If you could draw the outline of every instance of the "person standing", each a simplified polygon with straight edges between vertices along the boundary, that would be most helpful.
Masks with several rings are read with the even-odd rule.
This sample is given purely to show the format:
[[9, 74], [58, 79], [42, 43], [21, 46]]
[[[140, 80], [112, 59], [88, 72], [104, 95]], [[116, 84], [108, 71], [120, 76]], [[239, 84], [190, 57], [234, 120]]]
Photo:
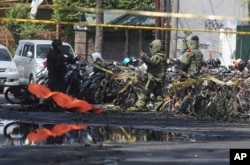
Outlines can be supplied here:
[[180, 62], [180, 69], [188, 74], [189, 76], [194, 77], [198, 76], [202, 67], [203, 61], [203, 55], [199, 49], [199, 40], [198, 36], [189, 36], [184, 39], [183, 42], [183, 46], [184, 48], [182, 56]]
[[156, 99], [156, 105], [154, 108], [154, 110], [158, 111], [163, 102], [163, 83], [165, 75], [165, 61], [162, 44], [160, 40], [157, 39], [152, 41], [149, 45], [150, 49], [150, 56], [148, 56], [142, 51], [140, 51], [140, 56], [143, 61], [147, 66], [147, 79], [148, 79], [146, 84], [145, 87], [146, 92], [144, 93], [140, 93], [138, 99], [136, 103], [136, 107], [141, 109], [145, 108], [146, 102], [150, 99], [150, 95], [153, 94]]
[[57, 91], [64, 92], [66, 88], [66, 83], [65, 85], [64, 77], [66, 73], [67, 70], [66, 63], [67, 62], [69, 57], [65, 57], [62, 51], [62, 41], [58, 39], [56, 39], [52, 41], [52, 48], [49, 52], [47, 56], [47, 61], [48, 77], [49, 81], [48, 82], [48, 87], [53, 91]]

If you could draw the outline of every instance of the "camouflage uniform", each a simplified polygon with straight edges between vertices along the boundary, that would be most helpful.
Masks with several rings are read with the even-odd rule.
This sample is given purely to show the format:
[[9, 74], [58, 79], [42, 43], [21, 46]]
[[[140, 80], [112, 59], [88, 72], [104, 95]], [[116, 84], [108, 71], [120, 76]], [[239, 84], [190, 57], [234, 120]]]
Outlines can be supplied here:
[[145, 87], [146, 91], [146, 93], [141, 93], [140, 92], [138, 101], [136, 102], [136, 106], [139, 108], [144, 108], [146, 103], [149, 99], [151, 93], [153, 93], [155, 98], [156, 98], [156, 105], [155, 109], [158, 110], [163, 101], [162, 91], [163, 89], [163, 84], [165, 73], [165, 62], [164, 55], [162, 49], [161, 41], [159, 40], [155, 40], [150, 43], [152, 47], [151, 51], [151, 55], [150, 57], [145, 55], [141, 57], [143, 61], [147, 66], [147, 73], [148, 79]]
[[203, 55], [200, 51], [198, 47], [199, 45], [199, 39], [197, 36], [193, 36], [193, 37], [190, 36], [185, 39], [183, 44], [185, 48], [181, 59], [180, 69], [181, 69], [185, 72], [192, 76], [197, 76], [200, 72], [200, 70], [202, 66], [203, 59]]

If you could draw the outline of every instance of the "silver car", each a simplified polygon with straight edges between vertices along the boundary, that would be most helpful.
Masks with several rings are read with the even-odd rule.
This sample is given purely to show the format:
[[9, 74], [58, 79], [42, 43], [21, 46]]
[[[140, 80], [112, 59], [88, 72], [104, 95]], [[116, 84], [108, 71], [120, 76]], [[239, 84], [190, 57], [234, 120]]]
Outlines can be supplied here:
[[7, 47], [4, 47], [6, 46], [0, 44], [0, 93], [3, 93], [4, 89], [4, 87], [12, 86], [17, 85], [19, 85], [19, 74], [15, 63], [12, 58], [11, 54]]

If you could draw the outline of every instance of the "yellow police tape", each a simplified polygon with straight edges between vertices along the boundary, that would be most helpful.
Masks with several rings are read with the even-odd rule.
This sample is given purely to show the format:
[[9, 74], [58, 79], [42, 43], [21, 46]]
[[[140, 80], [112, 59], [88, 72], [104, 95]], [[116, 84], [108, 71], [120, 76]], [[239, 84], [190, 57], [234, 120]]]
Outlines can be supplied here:
[[243, 80], [242, 78], [238, 78], [237, 80], [233, 82], [231, 81], [225, 82], [218, 79], [212, 76], [209, 76], [205, 78], [191, 79], [189, 79], [185, 81], [181, 82], [173, 82], [172, 85], [173, 88], [180, 87], [190, 86], [198, 83], [204, 82], [206, 80], [210, 80], [216, 83], [216, 84], [228, 86], [232, 86], [236, 85]]
[[[189, 86], [199, 83], [204, 82], [206, 80], [210, 80], [216, 83], [216, 84], [230, 86], [236, 85], [243, 80], [242, 78], [238, 78], [237, 80], [233, 82], [231, 81], [225, 82], [218, 79], [213, 76], [209, 76], [207, 77], [200, 78], [194, 79], [189, 79], [185, 81], [180, 82], [178, 81], [174, 81], [172, 84], [172, 88], [180, 87]], [[123, 92], [132, 82], [133, 81], [138, 81], [138, 77], [135, 75], [123, 74], [119, 74], [115, 73], [112, 71], [104, 68], [98, 65], [94, 64], [93, 63], [94, 67], [95, 67], [103, 71], [111, 74], [117, 76], [117, 78], [123, 79], [121, 78], [126, 78], [130, 79], [130, 80], [121, 91]], [[120, 68], [122, 68], [121, 66]]]
[[[180, 13], [149, 11], [134, 10], [112, 9], [92, 8], [80, 7], [82, 6], [72, 8], [72, 7], [53, 5], [42, 5], [38, 7], [40, 8], [48, 8], [53, 10], [54, 9], [63, 11], [67, 10], [70, 11], [74, 11], [88, 13], [103, 13], [118, 14], [122, 14], [139, 15], [151, 17], [177, 18], [188, 19], [214, 20], [218, 21], [222, 20], [247, 22], [250, 22], [250, 18], [248, 17], [237, 17], [229, 16], [209, 15], [205, 15], [198, 13], [193, 14], [187, 13]], [[53, 24], [74, 25], [78, 25], [82, 24], [82, 26], [96, 27], [97, 26], [102, 27], [133, 29], [156, 30], [161, 30], [168, 31], [172, 30], [190, 32], [198, 32], [221, 33], [234, 34], [245, 35], [250, 35], [250, 32], [240, 32], [227, 30], [223, 31], [217, 30], [212, 30], [184, 28], [163, 27], [151, 26], [136, 26], [126, 25], [102, 24], [84, 23], [84, 24], [77, 22], [54, 21], [50, 20], [44, 20], [24, 19], [4, 18], [0, 18], [1, 21], [8, 22], [28, 22], [32, 23]], [[22, 3], [21, 4], [25, 7], [30, 8], [30, 4]], [[10, 6], [14, 5], [16, 4], [10, 4]], [[16, 3], [19, 4], [21, 3]]]
[[209, 76], [209, 80], [210, 80], [218, 84], [228, 86], [232, 86], [236, 85], [243, 80], [242, 78], [238, 78], [237, 80], [233, 82], [231, 81], [225, 82], [215, 78], [216, 77], [211, 76], [210, 78]]
[[[63, 6], [53, 5], [42, 5], [38, 7], [40, 8], [46, 8], [59, 10], [64, 11], [68, 10], [69, 11], [74, 11], [92, 13], [105, 13], [122, 14], [141, 15], [151, 17], [162, 17], [179, 18], [192, 19], [196, 19], [207, 20], [205, 19], [212, 20], [221, 20], [226, 21], [224, 20], [233, 21], [250, 22], [250, 18], [248, 17], [238, 17], [228, 16], [210, 15], [206, 15], [199, 13], [178, 13], [168, 12], [148, 11], [136, 10], [116, 9], [110, 9], [94, 8], [80, 7], [82, 6], [76, 7]], [[30, 4], [21, 4], [24, 6], [28, 8], [30, 8]]]
[[59, 21], [45, 20], [31, 19], [27, 19], [7, 18], [0, 18], [0, 21], [3, 22], [20, 22], [27, 23], [46, 24], [51, 24], [70, 25], [77, 25], [81, 27], [97, 27], [112, 28], [119, 29], [117, 28], [124, 29], [134, 29], [153, 30], [170, 31], [172, 30], [177, 31], [194, 32], [198, 32], [217, 33], [235, 34], [242, 35], [250, 35], [250, 32], [244, 31], [224, 30], [208, 30], [204, 29], [184, 28], [179, 28], [169, 27], [145, 26], [126, 25], [112, 24], [98, 24], [94, 23], [78, 22], [71, 22]]
[[[121, 73], [116, 73], [111, 70], [105, 68], [99, 65], [95, 64], [93, 64], [94, 68], [96, 68], [103, 71], [113, 75], [118, 79], [125, 79], [123, 78], [129, 79], [134, 81], [138, 81], [138, 76], [129, 74], [130, 73], [125, 73], [127, 72], [120, 74]], [[127, 67], [118, 67], [123, 70], [127, 70]]]
[[96, 64], [93, 64], [93, 67], [108, 73], [110, 74], [114, 74], [114, 72], [110, 70], [106, 69], [105, 68], [100, 66]]
[[203, 82], [204, 80], [208, 80], [208, 78], [200, 78], [196, 79], [189, 79], [185, 81], [179, 82], [180, 81], [175, 81], [172, 83], [172, 87], [174, 88], [179, 87], [190, 86], [197, 83]]

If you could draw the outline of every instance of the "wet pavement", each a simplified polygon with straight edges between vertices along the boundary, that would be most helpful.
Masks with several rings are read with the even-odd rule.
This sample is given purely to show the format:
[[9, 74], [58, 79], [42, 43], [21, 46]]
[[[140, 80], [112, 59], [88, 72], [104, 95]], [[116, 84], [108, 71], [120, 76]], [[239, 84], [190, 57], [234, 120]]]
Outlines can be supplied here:
[[[229, 164], [229, 152], [230, 148], [246, 148], [250, 149], [250, 132], [249, 121], [233, 122], [204, 121], [198, 120], [191, 116], [186, 116], [178, 114], [161, 113], [153, 112], [124, 112], [113, 110], [105, 109], [105, 113], [101, 114], [89, 113], [81, 114], [73, 112], [63, 111], [55, 112], [38, 110], [38, 111], [21, 110], [16, 106], [6, 104], [1, 94], [0, 97], [0, 119], [15, 120], [19, 123], [38, 126], [38, 128], [45, 128], [52, 132], [52, 127], [58, 124], [64, 124], [68, 125], [75, 124], [82, 124], [87, 125], [88, 129], [78, 130], [76, 135], [75, 130], [68, 131], [66, 137], [64, 133], [59, 139], [54, 137], [48, 136], [45, 143], [37, 143], [18, 146], [10, 146], [2, 145], [0, 148], [0, 164], [33, 164], [101, 164], [110, 165], [151, 164]], [[0, 143], [6, 142], [6, 138], [1, 134], [2, 128], [0, 124]], [[64, 139], [68, 136], [68, 141]], [[81, 134], [81, 138], [77, 137]]]

